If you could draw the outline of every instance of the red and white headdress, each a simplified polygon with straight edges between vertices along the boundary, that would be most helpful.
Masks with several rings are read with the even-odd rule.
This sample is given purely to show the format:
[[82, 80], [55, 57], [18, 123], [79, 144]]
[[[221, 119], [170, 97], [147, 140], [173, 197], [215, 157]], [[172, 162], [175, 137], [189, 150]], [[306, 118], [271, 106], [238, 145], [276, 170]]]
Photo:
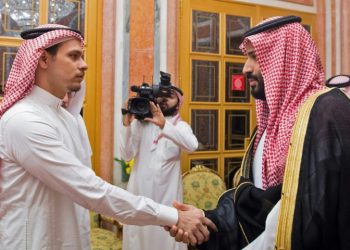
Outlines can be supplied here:
[[[302, 25], [298, 22], [292, 22], [278, 27], [274, 27], [246, 36], [240, 47], [245, 54], [248, 41], [251, 43], [255, 51], [256, 59], [260, 66], [265, 85], [265, 89], [266, 101], [256, 100], [257, 120], [257, 124], [258, 128], [255, 143], [255, 150], [265, 129], [266, 131], [266, 137], [264, 145], [262, 167], [263, 187], [266, 188], [282, 183], [288, 149], [292, 131], [298, 110], [304, 101], [311, 95], [319, 90], [324, 88], [324, 73], [319, 54], [313, 41], [310, 35]], [[269, 22], [282, 17], [276, 17], [265, 20], [263, 23]]]
[[35, 77], [35, 73], [39, 59], [42, 54], [44, 49], [54, 46], [56, 44], [60, 43], [69, 39], [76, 38], [80, 40], [82, 47], [84, 46], [83, 37], [77, 32], [63, 25], [51, 24], [47, 24], [38, 27], [36, 30], [41, 31], [36, 33], [33, 39], [24, 40], [17, 53], [14, 61], [5, 87], [3, 100], [0, 106], [0, 117], [18, 101], [25, 97], [29, 93], [30, 93], [34, 85]]

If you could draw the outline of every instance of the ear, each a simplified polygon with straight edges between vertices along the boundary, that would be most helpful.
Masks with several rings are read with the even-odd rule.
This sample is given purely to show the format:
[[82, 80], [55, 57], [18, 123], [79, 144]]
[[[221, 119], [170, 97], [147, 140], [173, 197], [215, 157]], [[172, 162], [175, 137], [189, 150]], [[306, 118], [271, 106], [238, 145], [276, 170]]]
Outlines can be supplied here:
[[38, 66], [39, 66], [44, 69], [47, 69], [49, 65], [49, 60], [51, 56], [48, 52], [44, 50], [42, 54], [39, 59]]

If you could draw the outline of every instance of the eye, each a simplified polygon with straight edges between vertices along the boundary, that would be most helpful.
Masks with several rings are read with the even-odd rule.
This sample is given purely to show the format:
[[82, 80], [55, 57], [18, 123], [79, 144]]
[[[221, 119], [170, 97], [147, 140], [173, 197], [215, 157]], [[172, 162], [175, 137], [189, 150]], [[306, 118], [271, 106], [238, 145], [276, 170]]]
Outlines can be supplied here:
[[256, 59], [256, 54], [254, 53], [250, 53], [249, 55], [252, 59]]
[[70, 58], [73, 58], [71, 59], [76, 60], [78, 56], [76, 55], [78, 54], [70, 54]]
[[82, 56], [80, 53], [74, 52], [72, 53], [70, 53], [69, 56], [71, 59], [75, 61], [80, 59]]
[[254, 51], [251, 51], [247, 53], [247, 56], [250, 57], [250, 58], [255, 60], [256, 59], [256, 55]]

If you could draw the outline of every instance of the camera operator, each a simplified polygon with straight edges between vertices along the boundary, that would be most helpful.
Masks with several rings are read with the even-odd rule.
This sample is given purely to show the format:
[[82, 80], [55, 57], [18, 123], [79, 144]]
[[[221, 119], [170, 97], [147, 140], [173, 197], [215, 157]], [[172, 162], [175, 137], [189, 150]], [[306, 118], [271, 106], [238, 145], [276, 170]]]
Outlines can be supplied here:
[[[120, 146], [122, 159], [128, 161], [134, 158], [134, 164], [127, 188], [127, 190], [135, 194], [148, 197], [162, 204], [171, 205], [174, 200], [182, 201], [182, 185], [180, 159], [181, 150], [185, 150], [189, 152], [196, 150], [198, 146], [198, 142], [189, 124], [181, 120], [179, 112], [180, 107], [183, 101], [183, 95], [181, 90], [177, 87], [171, 86], [171, 93], [170, 97], [157, 97], [156, 102], [150, 101], [150, 110], [153, 117], [148, 117], [143, 120], [135, 119], [134, 115], [128, 112], [123, 112], [123, 128], [121, 133]], [[156, 226], [124, 226], [123, 230], [123, 250], [159, 249], [170, 250], [174, 250], [187, 249], [187, 245], [175, 241], [162, 227]], [[129, 100], [125, 104], [125, 108], [128, 106]]]

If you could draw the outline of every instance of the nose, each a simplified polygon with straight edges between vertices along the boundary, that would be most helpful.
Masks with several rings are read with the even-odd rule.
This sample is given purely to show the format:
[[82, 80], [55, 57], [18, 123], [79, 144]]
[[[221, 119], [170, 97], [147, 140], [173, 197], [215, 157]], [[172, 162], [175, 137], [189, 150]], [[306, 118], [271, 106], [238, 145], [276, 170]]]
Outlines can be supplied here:
[[253, 72], [253, 68], [250, 62], [249, 63], [249, 59], [247, 59], [243, 67], [242, 71], [245, 76], [248, 72], [249, 73]]
[[83, 58], [81, 58], [79, 68], [84, 71], [86, 71], [88, 69], [88, 65], [87, 64]]

